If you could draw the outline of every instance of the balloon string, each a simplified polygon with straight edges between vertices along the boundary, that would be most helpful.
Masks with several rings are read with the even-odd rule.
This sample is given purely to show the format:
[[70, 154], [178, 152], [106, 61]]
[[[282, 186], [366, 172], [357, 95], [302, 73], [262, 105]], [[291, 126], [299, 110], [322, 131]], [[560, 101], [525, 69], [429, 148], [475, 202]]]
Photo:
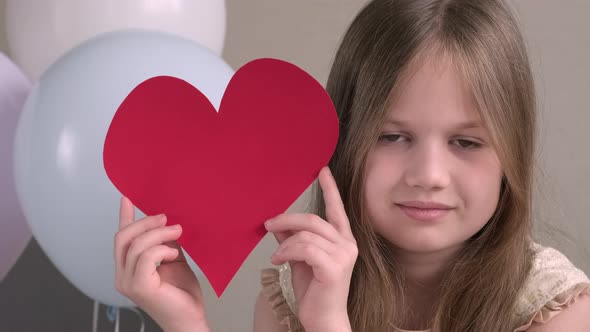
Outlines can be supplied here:
[[[108, 320], [115, 323], [114, 328], [114, 332], [120, 332], [120, 308], [115, 306], [109, 306], [106, 313]], [[100, 305], [98, 301], [94, 301], [93, 306], [92, 332], [98, 332], [98, 321], [99, 311]], [[145, 332], [145, 320], [142, 314], [138, 309], [134, 308], [126, 308], [136, 313], [140, 321], [140, 325], [139, 332]]]
[[116, 311], [115, 330], [113, 331], [118, 332], [119, 332], [119, 328], [120, 314], [120, 310], [118, 307], [116, 310]]
[[135, 308], [130, 308], [130, 310], [134, 311], [138, 316], [140, 320], [141, 324], [139, 332], [144, 332], [145, 330], [145, 321], [143, 316], [139, 310]]
[[106, 314], [108, 319], [110, 323], [115, 322], [118, 309], [118, 307], [112, 305], [107, 307]]
[[[109, 320], [109, 321], [113, 322], [114, 321], [115, 323], [115, 327], [114, 325], [115, 332], [119, 332], [120, 326], [120, 324], [121, 308], [114, 306], [109, 306], [107, 310], [107, 316]], [[140, 326], [139, 331], [141, 332], [145, 332], [145, 320], [141, 312], [136, 308], [122, 308], [124, 309], [128, 309], [136, 313], [140, 321]]]
[[92, 332], [97, 332], [98, 325], [98, 321], [99, 303], [96, 301], [94, 301], [93, 308], [93, 319], [92, 328]]

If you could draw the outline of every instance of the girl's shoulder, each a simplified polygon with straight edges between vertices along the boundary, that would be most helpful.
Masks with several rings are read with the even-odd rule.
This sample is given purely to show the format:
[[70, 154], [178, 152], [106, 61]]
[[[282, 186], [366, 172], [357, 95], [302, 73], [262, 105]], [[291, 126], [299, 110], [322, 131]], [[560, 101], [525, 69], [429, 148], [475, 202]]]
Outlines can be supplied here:
[[526, 282], [515, 304], [515, 319], [522, 325], [514, 331], [526, 331], [534, 322], [545, 323], [565, 308], [572, 304], [582, 294], [590, 295], [590, 280], [584, 272], [574, 266], [567, 257], [557, 250], [550, 247], [546, 247], [533, 242], [531, 248], [534, 256], [533, 265]]

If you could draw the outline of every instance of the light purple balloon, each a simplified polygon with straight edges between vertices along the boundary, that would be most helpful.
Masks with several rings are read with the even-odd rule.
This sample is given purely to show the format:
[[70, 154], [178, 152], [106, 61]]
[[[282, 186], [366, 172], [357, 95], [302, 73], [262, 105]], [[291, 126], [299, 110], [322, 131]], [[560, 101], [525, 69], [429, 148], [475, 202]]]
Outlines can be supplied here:
[[31, 238], [31, 231], [26, 221], [18, 200], [15, 187], [13, 167], [13, 145], [18, 119], [26, 99], [31, 89], [31, 84], [20, 69], [2, 53], [0, 53], [0, 280], [1, 282], [18, 259]]

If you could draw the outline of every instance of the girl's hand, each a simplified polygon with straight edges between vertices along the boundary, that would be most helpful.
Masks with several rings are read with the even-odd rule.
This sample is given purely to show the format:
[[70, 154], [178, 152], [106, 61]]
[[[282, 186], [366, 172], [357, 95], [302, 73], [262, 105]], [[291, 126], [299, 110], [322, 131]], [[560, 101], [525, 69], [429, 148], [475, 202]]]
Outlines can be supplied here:
[[357, 246], [338, 189], [329, 169], [325, 167], [320, 173], [319, 178], [326, 206], [326, 221], [313, 214], [282, 214], [270, 220], [265, 224], [268, 230], [274, 234], [280, 244], [270, 261], [274, 264], [290, 263], [292, 272], [292, 283], [299, 307], [298, 318], [307, 331], [350, 331], [350, 326], [347, 309], [347, 302], [352, 272], [358, 253]]
[[121, 200], [119, 230], [115, 237], [115, 285], [117, 290], [131, 300], [145, 311], [167, 332], [178, 331], [209, 331], [204, 309], [202, 294], [198, 280], [184, 258], [179, 246], [175, 242], [180, 236], [182, 232], [180, 225], [166, 226], [166, 219], [164, 215], [146, 217], [134, 222], [134, 208], [132, 203], [124, 196]]

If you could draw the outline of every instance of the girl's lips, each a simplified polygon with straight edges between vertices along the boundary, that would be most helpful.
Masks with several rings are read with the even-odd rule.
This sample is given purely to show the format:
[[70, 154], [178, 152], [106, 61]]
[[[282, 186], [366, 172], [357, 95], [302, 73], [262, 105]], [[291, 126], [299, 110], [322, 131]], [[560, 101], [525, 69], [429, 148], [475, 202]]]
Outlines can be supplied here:
[[423, 221], [435, 221], [440, 219], [448, 214], [452, 210], [448, 208], [446, 209], [434, 208], [427, 208], [423, 209], [423, 208], [410, 207], [398, 204], [397, 206], [409, 217], [416, 220]]

